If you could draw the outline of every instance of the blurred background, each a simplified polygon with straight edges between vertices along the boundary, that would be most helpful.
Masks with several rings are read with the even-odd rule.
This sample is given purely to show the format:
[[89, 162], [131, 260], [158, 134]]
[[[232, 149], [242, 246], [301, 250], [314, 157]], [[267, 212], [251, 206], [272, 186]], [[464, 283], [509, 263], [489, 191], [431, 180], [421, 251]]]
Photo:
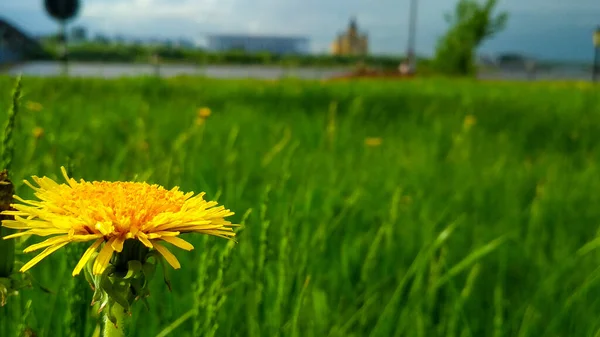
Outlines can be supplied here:
[[[375, 3], [367, 1], [258, 0], [254, 1], [236, 0], [175, 0], [85, 0], [66, 22], [64, 34], [70, 47], [71, 74], [86, 76], [116, 76], [156, 72], [151, 63], [162, 62], [162, 75], [201, 74], [212, 77], [243, 77], [276, 78], [287, 75], [309, 78], [321, 78], [335, 76], [346, 72], [360, 61], [377, 68], [397, 69], [404, 58], [413, 58], [423, 64], [421, 73], [429, 71], [428, 62], [434, 58], [440, 39], [452, 26], [447, 17], [449, 13], [459, 14], [456, 0], [382, 0]], [[509, 18], [495, 34], [488, 36], [479, 43], [475, 57], [479, 76], [489, 78], [533, 79], [589, 79], [593, 60], [592, 36], [598, 24], [600, 5], [596, 0], [581, 0], [574, 3], [557, 0], [502, 0], [492, 5], [492, 16], [507, 13]], [[43, 0], [3, 1], [0, 5], [0, 63], [5, 72], [41, 75], [45, 76], [60, 73], [60, 66], [54, 62], [62, 52], [57, 45], [62, 40], [56, 21], [44, 9]], [[34, 44], [42, 48], [44, 53], [32, 56]], [[28, 42], [21, 44], [14, 41], [20, 38]]]

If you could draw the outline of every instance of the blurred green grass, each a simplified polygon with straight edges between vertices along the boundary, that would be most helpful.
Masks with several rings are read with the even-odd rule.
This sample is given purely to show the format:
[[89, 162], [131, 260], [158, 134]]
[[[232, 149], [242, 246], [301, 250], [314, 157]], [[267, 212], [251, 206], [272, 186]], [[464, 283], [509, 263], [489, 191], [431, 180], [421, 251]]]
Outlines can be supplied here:
[[[599, 170], [600, 98], [597, 87], [574, 83], [500, 83], [435, 79], [398, 82], [374, 81], [326, 83], [299, 81], [213, 80], [182, 77], [168, 80], [151, 78], [109, 80], [23, 78], [23, 107], [15, 133], [16, 155], [12, 175], [19, 195], [31, 197], [32, 193], [21, 181], [32, 175], [47, 175], [61, 180], [59, 167], [71, 160], [76, 180], [142, 180], [188, 191], [204, 192], [237, 213], [232, 220], [238, 223], [249, 209], [253, 209], [228, 258], [220, 258], [228, 242], [221, 239], [187, 235], [196, 248], [193, 252], [173, 250], [182, 263], [181, 270], [169, 270], [174, 292], [169, 293], [159, 275], [153, 280], [149, 312], [139, 302], [134, 313], [135, 336], [154, 336], [182, 316], [192, 317], [173, 329], [172, 336], [191, 336], [194, 329], [205, 335], [232, 336], [597, 336], [600, 330], [597, 314], [600, 310], [600, 252], [578, 250], [598, 235], [600, 215]], [[56, 292], [49, 295], [38, 289], [23, 291], [17, 303], [2, 310], [24, 310], [26, 301], [33, 300], [26, 322], [39, 336], [64, 336], [64, 318], [68, 307], [64, 288], [76, 260], [65, 260], [66, 252], [57, 252], [31, 270], [38, 282]], [[0, 76], [0, 111], [7, 112], [13, 79]], [[193, 126], [199, 107], [209, 107], [213, 112], [202, 127]], [[381, 137], [381, 146], [366, 146], [367, 137]], [[476, 121], [470, 128], [465, 127], [465, 118]], [[87, 330], [91, 335], [95, 321], [89, 320]], [[219, 259], [224, 279], [219, 282]], [[21, 262], [32, 257], [19, 255]]]

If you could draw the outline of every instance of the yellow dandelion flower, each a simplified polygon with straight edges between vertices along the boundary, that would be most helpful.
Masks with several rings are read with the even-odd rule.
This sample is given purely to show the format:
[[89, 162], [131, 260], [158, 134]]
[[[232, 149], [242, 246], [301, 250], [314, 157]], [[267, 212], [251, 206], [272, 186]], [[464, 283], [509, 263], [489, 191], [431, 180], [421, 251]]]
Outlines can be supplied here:
[[584, 90], [593, 88], [594, 86], [594, 84], [590, 82], [583, 81], [580, 81], [576, 82], [576, 88], [580, 90]]
[[27, 101], [26, 104], [26, 108], [31, 111], [35, 111], [38, 112], [42, 110], [43, 108], [42, 104], [32, 101]]
[[42, 137], [44, 133], [44, 129], [40, 127], [35, 127], [32, 131], [34, 138], [38, 139]]
[[382, 138], [378, 137], [369, 137], [365, 139], [365, 144], [368, 146], [374, 147], [379, 146], [382, 144]]
[[29, 252], [45, 248], [42, 252], [20, 268], [24, 272], [55, 251], [72, 242], [94, 242], [83, 255], [73, 271], [73, 276], [77, 275], [98, 248], [103, 245], [92, 267], [94, 275], [102, 274], [107, 267], [114, 253], [122, 251], [125, 240], [130, 239], [139, 240], [143, 245], [160, 253], [171, 266], [176, 269], [180, 268], [179, 260], [164, 246], [165, 242], [188, 251], [194, 248], [190, 243], [178, 237], [182, 233], [194, 232], [229, 238], [235, 236], [232, 224], [223, 219], [235, 213], [212, 201], [203, 200], [204, 193], [194, 196], [193, 192], [183, 193], [176, 187], [168, 191], [160, 186], [137, 182], [78, 181], [68, 177], [65, 167], [60, 167], [67, 183], [60, 184], [49, 178], [32, 176], [39, 187], [34, 186], [28, 181], [24, 182], [34, 190], [38, 200], [25, 200], [17, 196], [14, 197], [22, 204], [13, 204], [14, 210], [5, 211], [0, 214], [13, 215], [15, 220], [5, 220], [2, 226], [21, 231], [3, 238], [6, 239], [29, 235], [54, 236], [42, 242], [27, 247], [23, 252]]
[[198, 109], [197, 113], [197, 117], [200, 118], [204, 119], [208, 118], [211, 114], [211, 110], [208, 108], [205, 107]]
[[471, 115], [467, 115], [464, 120], [463, 125], [463, 126], [465, 129], [469, 129], [474, 125], [476, 124], [476, 120], [475, 116]]
[[402, 203], [407, 204], [412, 204], [413, 200], [411, 196], [402, 196], [401, 201]]
[[141, 151], [145, 151], [144, 152], [149, 150], [149, 143], [146, 141], [141, 141], [138, 146]]

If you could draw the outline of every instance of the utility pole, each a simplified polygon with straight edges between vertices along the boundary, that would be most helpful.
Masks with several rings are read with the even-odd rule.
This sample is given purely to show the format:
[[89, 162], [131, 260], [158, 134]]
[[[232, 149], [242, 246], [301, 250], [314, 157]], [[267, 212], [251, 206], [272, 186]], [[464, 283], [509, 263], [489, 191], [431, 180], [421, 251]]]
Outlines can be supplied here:
[[410, 0], [409, 15], [408, 42], [407, 45], [407, 57], [409, 66], [413, 72], [416, 70], [416, 57], [415, 46], [416, 24], [418, 4], [418, 0]]
[[597, 81], [598, 73], [600, 69], [600, 26], [598, 26], [594, 33], [593, 37], [594, 55], [592, 67], [592, 81], [595, 82]]

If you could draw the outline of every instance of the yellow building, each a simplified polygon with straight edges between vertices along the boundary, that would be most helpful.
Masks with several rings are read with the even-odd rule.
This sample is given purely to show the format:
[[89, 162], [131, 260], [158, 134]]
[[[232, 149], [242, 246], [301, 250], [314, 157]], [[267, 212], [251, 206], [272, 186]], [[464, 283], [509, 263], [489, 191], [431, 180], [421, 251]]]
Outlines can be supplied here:
[[368, 38], [366, 34], [359, 34], [356, 19], [352, 18], [350, 21], [349, 26], [346, 32], [338, 35], [338, 36], [331, 46], [331, 53], [334, 55], [345, 55], [360, 56], [368, 54]]

